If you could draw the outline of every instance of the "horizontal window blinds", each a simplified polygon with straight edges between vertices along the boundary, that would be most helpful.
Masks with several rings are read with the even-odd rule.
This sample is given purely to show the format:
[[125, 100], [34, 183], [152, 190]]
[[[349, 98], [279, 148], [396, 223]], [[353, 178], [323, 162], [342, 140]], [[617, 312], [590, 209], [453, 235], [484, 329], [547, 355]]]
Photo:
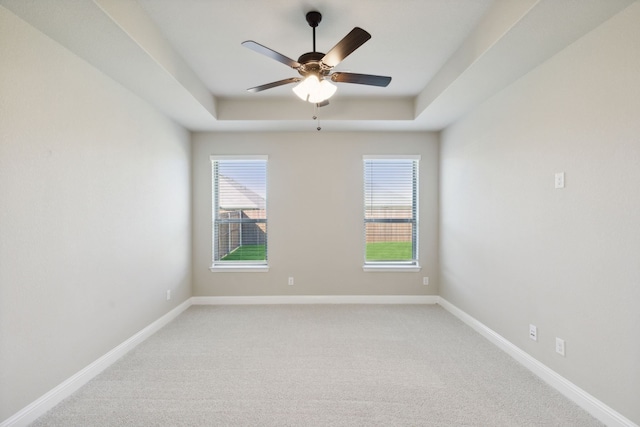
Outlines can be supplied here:
[[418, 160], [407, 158], [378, 158], [370, 159], [364, 158], [364, 220], [365, 246], [365, 263], [403, 263], [416, 264], [418, 251], [417, 240], [418, 214], [417, 210], [418, 186]]
[[212, 182], [213, 192], [214, 263], [267, 263], [267, 159], [249, 159], [235, 158], [231, 159], [217, 158], [212, 158], [213, 178]]

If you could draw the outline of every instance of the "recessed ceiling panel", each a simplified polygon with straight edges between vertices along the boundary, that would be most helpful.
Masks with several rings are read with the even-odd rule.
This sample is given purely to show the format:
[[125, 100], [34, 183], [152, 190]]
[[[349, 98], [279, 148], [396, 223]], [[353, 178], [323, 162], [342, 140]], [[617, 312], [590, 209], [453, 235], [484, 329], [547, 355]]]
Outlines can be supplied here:
[[266, 97], [288, 96], [291, 92], [291, 86], [276, 88], [260, 94], [247, 94], [245, 89], [297, 75], [296, 71], [240, 46], [243, 40], [253, 40], [295, 60], [303, 53], [312, 51], [312, 31], [305, 19], [306, 11], [317, 10], [322, 13], [322, 20], [316, 30], [316, 50], [325, 53], [355, 27], [360, 27], [371, 33], [372, 38], [336, 67], [334, 71], [342, 71], [392, 76], [393, 80], [388, 88], [370, 87], [352, 84], [341, 84], [338, 89], [342, 95], [383, 96], [416, 96], [474, 28], [492, 0], [405, 0], [398, 2], [383, 0], [357, 0], [353, 1], [327, 0], [319, 2], [276, 0], [261, 2], [242, 0], [231, 1], [173, 0], [139, 0], [139, 2], [164, 33], [168, 40], [216, 96], [229, 97], [261, 96]]

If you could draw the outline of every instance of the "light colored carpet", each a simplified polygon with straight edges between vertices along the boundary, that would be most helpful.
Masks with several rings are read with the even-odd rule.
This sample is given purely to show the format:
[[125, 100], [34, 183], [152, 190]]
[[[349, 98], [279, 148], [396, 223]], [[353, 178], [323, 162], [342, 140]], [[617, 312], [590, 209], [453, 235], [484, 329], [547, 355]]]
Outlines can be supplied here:
[[362, 426], [601, 426], [598, 421], [537, 378], [511, 358], [439, 306], [385, 305], [274, 305], [270, 306], [193, 306], [85, 386], [35, 422], [37, 426]]

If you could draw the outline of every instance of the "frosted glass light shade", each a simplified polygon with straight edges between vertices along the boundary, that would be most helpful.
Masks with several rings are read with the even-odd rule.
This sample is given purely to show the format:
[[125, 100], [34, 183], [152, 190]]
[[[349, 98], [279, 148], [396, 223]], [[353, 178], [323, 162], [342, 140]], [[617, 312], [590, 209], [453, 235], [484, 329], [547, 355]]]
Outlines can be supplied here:
[[316, 75], [310, 75], [293, 88], [294, 93], [302, 100], [312, 103], [320, 103], [331, 97], [336, 92], [337, 87], [328, 81], [323, 79], [321, 82]]

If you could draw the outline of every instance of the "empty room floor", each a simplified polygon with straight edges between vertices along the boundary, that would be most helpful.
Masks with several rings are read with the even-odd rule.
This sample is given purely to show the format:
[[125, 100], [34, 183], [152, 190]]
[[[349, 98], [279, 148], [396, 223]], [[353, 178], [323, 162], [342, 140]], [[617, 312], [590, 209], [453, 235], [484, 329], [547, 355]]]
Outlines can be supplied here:
[[252, 305], [248, 306], [193, 306], [34, 423], [35, 426], [183, 425], [298, 426], [359, 426], [363, 425], [466, 426], [598, 426], [602, 424], [438, 305]]

